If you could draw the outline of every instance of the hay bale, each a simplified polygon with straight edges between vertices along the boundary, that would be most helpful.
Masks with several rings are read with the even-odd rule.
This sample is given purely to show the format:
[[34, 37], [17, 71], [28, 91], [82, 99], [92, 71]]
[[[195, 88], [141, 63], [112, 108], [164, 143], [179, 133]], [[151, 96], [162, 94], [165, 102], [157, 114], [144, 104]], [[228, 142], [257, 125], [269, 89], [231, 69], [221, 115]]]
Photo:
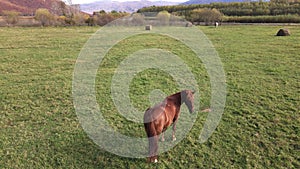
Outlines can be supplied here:
[[152, 25], [146, 25], [145, 28], [145, 30], [150, 30], [148, 31], [152, 30]]
[[192, 27], [194, 25], [190, 22], [187, 22], [186, 25], [186, 27]]
[[284, 28], [280, 29], [277, 33], [276, 36], [290, 36], [290, 31], [288, 29]]

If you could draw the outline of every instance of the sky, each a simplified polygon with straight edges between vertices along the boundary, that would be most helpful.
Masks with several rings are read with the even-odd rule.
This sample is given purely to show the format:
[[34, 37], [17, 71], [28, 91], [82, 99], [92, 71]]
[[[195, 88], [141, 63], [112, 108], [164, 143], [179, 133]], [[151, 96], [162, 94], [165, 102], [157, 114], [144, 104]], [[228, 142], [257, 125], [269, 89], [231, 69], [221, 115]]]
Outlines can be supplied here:
[[[89, 3], [97, 1], [103, 1], [101, 0], [72, 0], [72, 3], [75, 4], [80, 4]], [[177, 2], [184, 2], [188, 0], [164, 0], [162, 1]], [[138, 1], [136, 0], [110, 0], [113, 1], [118, 1], [122, 2], [127, 1]], [[149, 0], [152, 1], [160, 1], [158, 0]]]

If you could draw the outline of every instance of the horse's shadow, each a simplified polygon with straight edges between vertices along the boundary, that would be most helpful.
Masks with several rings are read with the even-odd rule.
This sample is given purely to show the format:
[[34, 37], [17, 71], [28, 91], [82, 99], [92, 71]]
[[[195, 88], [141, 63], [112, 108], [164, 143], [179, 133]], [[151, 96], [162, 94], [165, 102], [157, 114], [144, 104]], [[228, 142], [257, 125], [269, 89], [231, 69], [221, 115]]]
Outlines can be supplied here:
[[66, 145], [63, 151], [66, 151], [63, 153], [69, 156], [67, 159], [71, 159], [73, 160], [73, 164], [75, 168], [82, 168], [83, 166], [87, 166], [90, 168], [105, 168], [112, 167], [112, 163], [113, 163], [117, 160], [118, 164], [114, 163], [117, 165], [127, 166], [130, 163], [145, 163], [146, 159], [140, 158], [132, 158], [122, 157], [108, 152], [101, 148], [92, 141], [88, 136], [83, 136], [85, 137], [79, 137], [73, 140], [73, 141]]

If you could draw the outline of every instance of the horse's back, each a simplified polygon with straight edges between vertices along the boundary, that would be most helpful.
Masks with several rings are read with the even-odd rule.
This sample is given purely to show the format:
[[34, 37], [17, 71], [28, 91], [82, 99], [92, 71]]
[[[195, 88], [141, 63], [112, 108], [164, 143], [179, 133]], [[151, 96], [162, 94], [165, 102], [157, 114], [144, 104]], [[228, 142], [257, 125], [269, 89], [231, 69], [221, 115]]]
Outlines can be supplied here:
[[157, 105], [151, 108], [149, 108], [145, 111], [144, 118], [144, 123], [155, 121], [155, 120], [160, 118], [160, 115], [161, 117], [164, 113], [165, 109], [165, 107], [160, 104], [161, 105]]

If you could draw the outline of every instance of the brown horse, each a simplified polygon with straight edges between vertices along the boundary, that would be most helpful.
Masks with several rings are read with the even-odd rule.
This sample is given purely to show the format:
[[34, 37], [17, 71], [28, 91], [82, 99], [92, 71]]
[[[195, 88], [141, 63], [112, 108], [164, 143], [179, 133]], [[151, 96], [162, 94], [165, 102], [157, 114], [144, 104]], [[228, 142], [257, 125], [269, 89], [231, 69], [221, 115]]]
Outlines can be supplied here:
[[149, 155], [148, 162], [157, 162], [158, 148], [158, 139], [160, 134], [162, 134], [162, 141], [164, 141], [164, 131], [173, 123], [172, 141], [176, 140], [175, 133], [176, 127], [176, 123], [178, 119], [180, 112], [180, 108], [183, 102], [186, 104], [191, 114], [194, 110], [194, 92], [190, 90], [184, 90], [177, 93], [169, 96], [165, 98], [162, 102], [151, 108], [147, 109], [144, 115], [144, 125], [147, 135], [149, 143]]

